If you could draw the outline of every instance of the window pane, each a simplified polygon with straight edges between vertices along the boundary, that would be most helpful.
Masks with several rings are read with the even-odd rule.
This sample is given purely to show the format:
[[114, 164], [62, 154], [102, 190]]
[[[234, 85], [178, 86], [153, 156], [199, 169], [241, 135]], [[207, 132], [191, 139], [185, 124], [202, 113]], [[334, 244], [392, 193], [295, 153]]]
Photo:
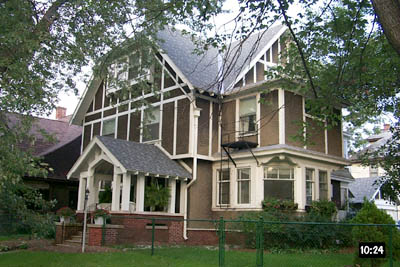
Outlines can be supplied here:
[[144, 116], [145, 116], [144, 121], [143, 137], [143, 141], [148, 141], [155, 140], [159, 139], [159, 130], [160, 112], [159, 107], [155, 107], [157, 108], [150, 108], [146, 110]]
[[306, 203], [307, 205], [311, 205], [313, 192], [313, 186], [312, 182], [306, 182]]
[[327, 176], [327, 172], [323, 171], [319, 171], [319, 199], [322, 200], [328, 200], [328, 189]]
[[277, 180], [264, 180], [264, 198], [273, 198], [290, 200], [294, 200], [294, 194], [293, 187], [294, 183], [293, 181]]
[[279, 179], [291, 179], [291, 169], [280, 168], [279, 171]]
[[115, 128], [115, 119], [113, 119], [109, 120], [103, 121], [102, 135], [105, 136], [114, 136]]
[[254, 114], [256, 113], [256, 97], [249, 97], [251, 98], [241, 99], [240, 101], [240, 105], [239, 116], [242, 117], [243, 115]]
[[271, 179], [277, 179], [278, 177], [278, 169], [270, 167], [266, 168], [263, 170], [266, 172], [265, 177]]
[[246, 204], [250, 203], [250, 181], [248, 180], [246, 181], [239, 181], [238, 184], [238, 203], [241, 204]]
[[[230, 180], [229, 169], [225, 169], [227, 170], [222, 170], [222, 177], [221, 176], [220, 174], [219, 181], [220, 180]], [[221, 175], [221, 172], [219, 172], [220, 173]]]
[[140, 64], [140, 60], [137, 56], [133, 55], [130, 55], [129, 58], [129, 68], [128, 79], [130, 80], [138, 77], [139, 76]]
[[314, 174], [314, 170], [312, 169], [306, 169], [306, 179], [307, 181], [311, 181], [315, 180], [313, 178]]
[[244, 169], [239, 169], [238, 172], [238, 179], [242, 180], [246, 180], [250, 179], [250, 169], [248, 168]]
[[219, 196], [220, 203], [218, 204], [229, 204], [229, 200], [230, 184], [229, 182], [224, 182], [220, 183], [220, 198]]

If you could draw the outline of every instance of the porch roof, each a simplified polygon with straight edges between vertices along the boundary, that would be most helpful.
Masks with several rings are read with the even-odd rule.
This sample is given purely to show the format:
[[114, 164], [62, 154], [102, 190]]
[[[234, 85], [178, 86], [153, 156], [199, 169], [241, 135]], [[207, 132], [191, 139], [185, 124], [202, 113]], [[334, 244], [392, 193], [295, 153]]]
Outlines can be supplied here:
[[127, 171], [136, 171], [154, 174], [176, 176], [187, 178], [192, 178], [191, 174], [182, 167], [176, 162], [168, 157], [162, 150], [155, 145], [141, 143], [111, 138], [113, 137], [100, 136], [96, 136], [104, 145], [116, 158]]
[[167, 176], [192, 179], [192, 175], [176, 162], [170, 158], [167, 154], [158, 147], [156, 145], [140, 143], [118, 139], [114, 139], [113, 137], [99, 136], [95, 136], [75, 164], [68, 175], [70, 177], [77, 175], [76, 171], [79, 167], [86, 159], [88, 154], [95, 144], [115, 163], [112, 163], [120, 167], [126, 171], [134, 172], [147, 173], [151, 175]]

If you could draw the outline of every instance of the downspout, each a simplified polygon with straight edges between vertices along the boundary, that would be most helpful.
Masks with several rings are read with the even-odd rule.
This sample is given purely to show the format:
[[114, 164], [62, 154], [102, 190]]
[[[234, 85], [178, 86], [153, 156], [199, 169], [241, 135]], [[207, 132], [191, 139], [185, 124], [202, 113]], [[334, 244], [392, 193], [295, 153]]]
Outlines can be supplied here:
[[184, 215], [184, 223], [183, 236], [184, 240], [188, 240], [187, 233], [187, 218], [188, 202], [187, 197], [188, 199], [188, 190], [195, 181], [196, 181], [197, 177], [197, 155], [198, 133], [198, 117], [199, 119], [201, 109], [196, 107], [195, 102], [193, 102], [193, 114], [194, 122], [193, 120], [192, 145], [192, 154], [193, 158], [192, 175], [192, 180], [187, 184], [185, 192], [185, 203], [184, 208], [185, 206]]

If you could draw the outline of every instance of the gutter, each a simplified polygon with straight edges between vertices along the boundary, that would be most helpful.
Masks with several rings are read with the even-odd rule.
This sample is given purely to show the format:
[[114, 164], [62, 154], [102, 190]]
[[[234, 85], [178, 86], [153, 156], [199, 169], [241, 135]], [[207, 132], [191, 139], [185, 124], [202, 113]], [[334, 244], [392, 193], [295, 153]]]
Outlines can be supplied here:
[[193, 102], [193, 116], [194, 120], [193, 127], [193, 134], [192, 132], [193, 140], [192, 145], [193, 145], [192, 149], [193, 157], [192, 176], [192, 180], [187, 184], [185, 192], [184, 217], [183, 236], [184, 240], [188, 240], [187, 233], [187, 218], [188, 202], [187, 197], [188, 199], [188, 190], [194, 183], [197, 179], [197, 155], [198, 133], [198, 117], [199, 119], [201, 109], [196, 107], [195, 102]]

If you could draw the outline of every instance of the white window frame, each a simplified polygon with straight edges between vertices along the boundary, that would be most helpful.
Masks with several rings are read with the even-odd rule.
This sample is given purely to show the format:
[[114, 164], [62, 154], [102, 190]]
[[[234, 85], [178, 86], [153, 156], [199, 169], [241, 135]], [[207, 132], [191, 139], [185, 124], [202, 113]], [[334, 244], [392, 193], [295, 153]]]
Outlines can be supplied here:
[[[141, 135], [142, 135], [141, 139], [143, 143], [152, 142], [160, 140], [160, 136], [161, 118], [161, 113], [160, 106], [155, 106], [150, 107], [146, 108], [148, 109], [143, 110], [143, 118], [142, 123], [143, 131], [141, 131]], [[145, 132], [145, 128], [148, 127], [154, 124], [158, 124], [157, 134], [158, 136], [157, 138], [147, 139], [146, 140]], [[146, 115], [145, 116], [146, 112], [155, 112], [153, 111], [158, 111], [158, 122], [153, 122], [145, 119]]]
[[[251, 168], [249, 167], [241, 167], [243, 168], [239, 168], [236, 170], [237, 180], [236, 184], [237, 188], [237, 204], [240, 205], [247, 205], [251, 204], [251, 191], [252, 193], [251, 186]], [[248, 192], [249, 198], [248, 202], [241, 202], [241, 197], [240, 197], [242, 192], [241, 190], [241, 186], [239, 185], [244, 182], [248, 182]], [[248, 179], [243, 179], [241, 174], [243, 170], [248, 170], [249, 174], [249, 175]]]
[[[318, 174], [319, 192], [319, 200], [329, 200], [328, 177], [328, 172], [325, 170], [318, 170]], [[325, 190], [323, 191], [326, 191], [325, 196], [326, 194], [326, 199], [321, 199], [321, 185], [322, 185], [325, 184]], [[326, 179], [324, 183], [321, 183], [321, 173], [324, 173], [325, 175], [325, 179]]]
[[[315, 201], [315, 169], [311, 168], [306, 168], [305, 171], [305, 186], [306, 206], [309, 206], [314, 199]], [[307, 190], [307, 186], [309, 182], [311, 184], [311, 202], [308, 202], [308, 198], [310, 195], [308, 195]], [[307, 179], [307, 171], [311, 171], [312, 172], [312, 176], [311, 179]]]
[[[292, 199], [295, 203], [295, 182], [296, 180], [294, 167], [287, 165], [271, 165], [269, 166], [264, 166], [263, 171], [263, 197], [265, 200], [265, 189], [264, 191], [265, 185], [265, 181], [291, 181], [292, 183]], [[285, 179], [280, 178], [280, 170], [282, 169], [289, 169], [290, 173], [289, 175], [290, 177], [289, 179], [285, 178]], [[270, 168], [278, 170], [277, 171], [277, 177], [275, 178], [268, 177], [269, 170], [268, 172], [269, 167]]]
[[[231, 198], [231, 172], [229, 168], [225, 168], [221, 170], [219, 169], [217, 170], [216, 189], [217, 196], [216, 199], [216, 206], [219, 207], [228, 207], [230, 206]], [[221, 199], [220, 200], [221, 194], [221, 185], [227, 182], [229, 190], [228, 197], [228, 202], [226, 203], [220, 203]], [[221, 175], [219, 174], [226, 172], [227, 172], [229, 176], [229, 179], [225, 180], [221, 180]]]
[[[113, 77], [117, 78], [118, 74], [122, 79], [122, 81], [128, 81], [130, 86], [138, 83], [142, 80], [151, 80], [151, 73], [150, 68], [142, 70], [144, 74], [134, 78], [129, 79], [129, 73], [131, 66], [130, 61], [135, 54], [136, 53], [133, 53], [126, 56], [124, 56], [114, 61], [109, 67], [109, 73], [113, 73]], [[107, 95], [111, 93], [113, 93], [119, 90], [121, 88], [117, 88], [114, 86], [110, 86], [108, 80], [107, 82], [107, 89], [106, 91]], [[141, 69], [141, 57], [139, 57], [139, 72]]]
[[[258, 96], [255, 95], [251, 96], [239, 99], [239, 104], [238, 102], [239, 108], [239, 113], [238, 111], [239, 121], [239, 136], [245, 136], [252, 135], [256, 134], [258, 130], [257, 115], [257, 109], [258, 111], [257, 104], [257, 97]], [[254, 99], [254, 108], [255, 112], [242, 115], [240, 113], [240, 106], [242, 101], [244, 101], [255, 98]], [[247, 128], [247, 131], [244, 130], [244, 125], [243, 127], [244, 121], [243, 122], [242, 118], [249, 118], [250, 116], [254, 116], [254, 130], [250, 131]], [[248, 127], [250, 124], [250, 118], [248, 121]]]

